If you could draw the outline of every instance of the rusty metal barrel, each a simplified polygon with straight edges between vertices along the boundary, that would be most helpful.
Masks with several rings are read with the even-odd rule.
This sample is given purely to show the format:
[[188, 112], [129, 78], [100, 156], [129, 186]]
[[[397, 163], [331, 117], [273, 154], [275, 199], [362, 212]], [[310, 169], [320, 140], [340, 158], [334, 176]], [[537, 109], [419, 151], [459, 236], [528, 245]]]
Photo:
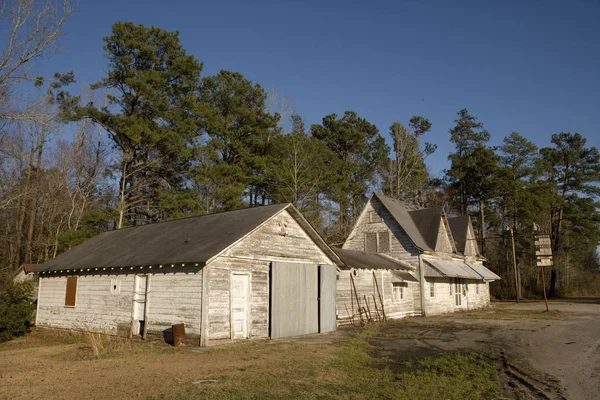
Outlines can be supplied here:
[[173, 340], [173, 344], [174, 346], [178, 346], [185, 343], [186, 339], [184, 322], [179, 324], [176, 324], [172, 325]]

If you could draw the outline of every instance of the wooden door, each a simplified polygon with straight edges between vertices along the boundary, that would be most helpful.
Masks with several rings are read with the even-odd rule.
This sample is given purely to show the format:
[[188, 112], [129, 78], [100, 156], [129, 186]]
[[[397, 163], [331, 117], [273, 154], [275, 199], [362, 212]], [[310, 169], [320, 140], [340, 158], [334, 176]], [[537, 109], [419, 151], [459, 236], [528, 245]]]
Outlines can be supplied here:
[[455, 284], [454, 282], [455, 288], [454, 287], [455, 297], [455, 306], [460, 307], [462, 306], [462, 286], [461, 279], [457, 278], [455, 278]]
[[248, 333], [249, 333], [248, 323], [249, 319], [248, 315], [249, 307], [249, 274], [233, 274], [231, 280], [231, 339], [243, 339], [249, 337]]

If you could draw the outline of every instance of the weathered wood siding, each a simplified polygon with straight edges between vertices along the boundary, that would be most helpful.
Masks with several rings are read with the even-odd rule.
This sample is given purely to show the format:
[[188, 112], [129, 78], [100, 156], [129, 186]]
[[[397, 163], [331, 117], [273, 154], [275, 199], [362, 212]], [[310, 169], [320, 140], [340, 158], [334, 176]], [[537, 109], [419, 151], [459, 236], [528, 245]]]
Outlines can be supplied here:
[[435, 251], [445, 253], [452, 253], [454, 249], [452, 244], [450, 240], [451, 236], [448, 231], [448, 227], [444, 222], [444, 217], [441, 217], [437, 238]]
[[[434, 315], [451, 312], [454, 312], [456, 308], [455, 305], [454, 291], [450, 289], [453, 284], [453, 279], [445, 278], [436, 278], [430, 277], [425, 279], [424, 292], [425, 292], [424, 299], [426, 315]], [[434, 286], [434, 297], [431, 297], [430, 288], [432, 282]]]
[[[41, 287], [39, 299], [39, 308], [37, 320], [38, 325], [68, 329], [100, 332], [110, 334], [128, 334], [130, 326], [132, 310], [132, 302], [134, 275], [114, 275], [110, 276], [84, 275], [78, 277], [76, 307], [65, 307], [65, 299], [67, 276], [43, 277]], [[111, 279], [118, 279], [120, 283], [120, 292], [116, 294], [111, 293]]]
[[[354, 322], [358, 322], [360, 318], [355, 295], [352, 286], [352, 276], [361, 307], [365, 307], [365, 297], [366, 297], [373, 319], [376, 315], [375, 302], [381, 313], [381, 302], [379, 296], [379, 292], [382, 298], [386, 317], [393, 319], [416, 315], [420, 315], [420, 307], [415, 306], [421, 300], [415, 297], [415, 293], [419, 293], [419, 286], [418, 282], [407, 281], [404, 290], [404, 299], [393, 301], [392, 290], [392, 282], [399, 282], [403, 280], [395, 275], [395, 271], [383, 270], [349, 269], [340, 271], [337, 283], [337, 317], [340, 325], [351, 322], [353, 316]], [[375, 278], [379, 287], [378, 294]]]
[[174, 324], [184, 323], [187, 338], [196, 338], [200, 336], [201, 321], [202, 281], [202, 274], [200, 269], [194, 271], [182, 272], [177, 273], [151, 274], [150, 279], [148, 298], [147, 323], [149, 334], [161, 335]]
[[467, 302], [469, 310], [484, 308], [490, 306], [489, 287], [489, 283], [482, 281], [468, 281], [467, 292]]
[[208, 266], [208, 308], [209, 340], [231, 339], [231, 311], [230, 300], [231, 276], [233, 272], [242, 273], [250, 273], [250, 312], [251, 320], [250, 337], [268, 337], [268, 314], [269, 298], [268, 287], [269, 261], [249, 260], [226, 257], [219, 257]]
[[467, 256], [477, 256], [479, 253], [476, 237], [474, 233], [472, 225], [469, 219], [466, 239], [465, 246], [464, 255]]
[[251, 274], [250, 281], [251, 288], [250, 307], [251, 323], [250, 338], [261, 338], [268, 337], [269, 331], [269, 270], [271, 261], [290, 261], [329, 265], [333, 263], [313, 241], [304, 230], [286, 210], [278, 215], [226, 251], [207, 266], [208, 278], [208, 304], [209, 340], [231, 339], [230, 310], [230, 296], [231, 274], [235, 272]]
[[[41, 286], [38, 325], [97, 332], [110, 334], [129, 335], [133, 306], [134, 274], [127, 275], [78, 275], [76, 307], [64, 307], [67, 276], [43, 277]], [[148, 274], [150, 278], [148, 287], [147, 332], [161, 337], [166, 329], [170, 329], [173, 324], [184, 323], [188, 336], [193, 337], [200, 335], [202, 275], [197, 267], [193, 270]], [[116, 294], [111, 289], [114, 279], [118, 281], [119, 290]]]
[[288, 261], [311, 262], [319, 264], [332, 264], [332, 262], [313, 241], [304, 230], [285, 209], [284, 211], [272, 219], [231, 248], [226, 251], [221, 255], [225, 256], [247, 258], [275, 261]]
[[[425, 295], [424, 299], [427, 315], [436, 315], [446, 313], [479, 309], [489, 306], [489, 284], [483, 281], [469, 280], [463, 280], [463, 283], [467, 285], [467, 296], [462, 296], [462, 301], [460, 306], [455, 305], [454, 278], [439, 278], [427, 277], [425, 285]], [[434, 282], [434, 297], [431, 296], [430, 287], [430, 282]], [[479, 293], [477, 293], [477, 287], [479, 287]]]
[[[350, 235], [341, 248], [345, 249], [365, 251], [365, 234], [374, 232], [391, 231], [391, 244], [390, 251], [382, 253], [393, 258], [408, 262], [416, 268], [418, 267], [418, 258], [419, 252], [415, 247], [406, 233], [400, 226], [393, 217], [377, 199], [373, 198], [366, 205]], [[382, 218], [382, 222], [377, 222], [373, 223], [369, 222], [369, 211], [376, 211]]]
[[[388, 252], [381, 252], [392, 258], [406, 262], [415, 267], [416, 269], [413, 275], [418, 278], [419, 274], [419, 256], [420, 252], [414, 245], [406, 233], [391, 214], [387, 210], [379, 200], [373, 198], [366, 204], [365, 208], [358, 219], [350, 235], [342, 247], [345, 249], [364, 251], [366, 233], [386, 231], [391, 232], [391, 245]], [[391, 284], [392, 280], [391, 275], [383, 273], [384, 290], [389, 296], [390, 305], [386, 304], [386, 310], [389, 305], [390, 314], [398, 317], [402, 317], [406, 315], [421, 315], [420, 284], [413, 282], [408, 283], [407, 295], [406, 302], [402, 302], [398, 304], [391, 304]], [[369, 215], [370, 211], [374, 211], [382, 218], [382, 222], [370, 222]], [[412, 307], [411, 311], [406, 308], [409, 302]], [[340, 304], [338, 301], [338, 313], [346, 311], [339, 309]]]

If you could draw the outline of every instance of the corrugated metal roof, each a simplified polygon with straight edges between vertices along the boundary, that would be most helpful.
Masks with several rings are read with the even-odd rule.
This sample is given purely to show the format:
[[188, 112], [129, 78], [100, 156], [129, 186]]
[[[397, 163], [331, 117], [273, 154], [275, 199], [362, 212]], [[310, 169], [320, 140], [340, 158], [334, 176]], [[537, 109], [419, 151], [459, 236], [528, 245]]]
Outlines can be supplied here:
[[448, 218], [448, 222], [454, 239], [456, 244], [457, 251], [460, 253], [464, 253], [467, 237], [469, 221], [469, 216], [463, 216], [459, 217]]
[[479, 263], [471, 262], [467, 262], [465, 263], [473, 269], [486, 280], [499, 280], [502, 278], [496, 274], [492, 271], [486, 267]]
[[417, 280], [413, 275], [406, 271], [394, 270], [396, 271], [391, 271], [392, 278], [392, 282], [399, 280], [400, 281], [405, 281], [418, 282], [418, 278]]
[[423, 258], [423, 260], [436, 270], [443, 276], [448, 277], [453, 277], [469, 279], [482, 280], [483, 276], [479, 274], [465, 263], [462, 261], [434, 259], [428, 258]]
[[448, 276], [444, 275], [427, 263], [423, 263], [424, 269], [424, 276], [427, 278], [443, 278]]
[[403, 270], [415, 270], [416, 268], [405, 262], [393, 259], [382, 254], [378, 253], [360, 251], [335, 248], [333, 250], [346, 265], [348, 268], [369, 269]]
[[288, 207], [290, 212], [327, 255], [338, 265], [339, 259], [335, 254], [315, 232], [310, 232], [310, 226], [291, 204], [272, 205], [186, 218], [105, 232], [92, 238], [78, 246], [35, 268], [34, 272], [96, 268], [141, 266], [165, 264], [205, 263], [272, 217]]

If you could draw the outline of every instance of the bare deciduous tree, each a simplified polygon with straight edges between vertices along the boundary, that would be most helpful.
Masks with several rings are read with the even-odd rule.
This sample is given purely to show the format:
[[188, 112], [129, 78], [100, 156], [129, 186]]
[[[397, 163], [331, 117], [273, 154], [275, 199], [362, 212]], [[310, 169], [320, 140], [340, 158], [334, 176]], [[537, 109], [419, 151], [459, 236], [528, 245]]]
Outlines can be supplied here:
[[61, 34], [61, 29], [67, 19], [74, 11], [74, 5], [68, 0], [63, 0], [59, 2], [50, 0], [39, 1], [31, 0], [3, 0], [0, 6], [0, 21], [6, 34], [6, 41], [0, 49], [0, 91], [11, 85], [30, 78], [27, 73], [27, 65], [35, 58], [50, 50], [56, 50], [57, 40]]

